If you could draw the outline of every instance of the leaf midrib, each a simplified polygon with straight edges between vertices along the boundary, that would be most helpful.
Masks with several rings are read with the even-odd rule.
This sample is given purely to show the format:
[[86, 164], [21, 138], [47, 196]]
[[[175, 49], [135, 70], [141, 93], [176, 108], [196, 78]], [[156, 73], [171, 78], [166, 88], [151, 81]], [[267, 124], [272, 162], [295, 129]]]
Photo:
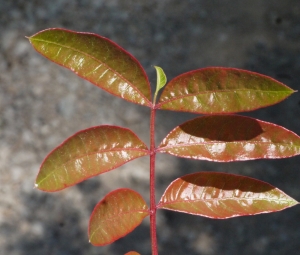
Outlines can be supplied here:
[[[98, 153], [114, 152], [127, 151], [148, 152], [144, 155], [143, 155], [139, 157], [146, 156], [148, 153], [149, 155], [149, 150], [143, 149], [145, 150], [141, 150], [136, 148], [127, 148], [122, 150], [116, 149], [104, 150], [92, 153], [85, 154], [84, 156], [78, 157], [75, 159], [71, 159], [63, 163], [54, 169], [49, 173], [41, 180], [36, 184], [39, 184], [43, 182], [56, 172], [58, 170], [62, 167], [65, 167], [69, 162], [79, 160], [77, 159], [81, 159], [85, 157], [92, 156]], [[130, 160], [126, 160], [125, 163], [131, 160], [133, 159], [128, 159]]]
[[160, 151], [174, 148], [183, 147], [197, 146], [210, 145], [224, 143], [227, 145], [234, 144], [241, 144], [246, 143], [259, 145], [262, 144], [274, 145], [278, 146], [283, 145], [287, 145], [300, 148], [300, 145], [298, 145], [287, 143], [279, 143], [265, 142], [253, 141], [255, 142], [244, 141], [240, 142], [236, 141], [232, 142], [218, 141], [207, 141], [209, 142], [193, 143], [194, 144], [186, 143], [178, 144], [170, 146], [158, 147], [157, 151]]
[[202, 203], [208, 202], [221, 201], [232, 200], [237, 201], [241, 200], [252, 201], [256, 200], [261, 201], [272, 201], [270, 202], [277, 201], [284, 201], [289, 203], [291, 202], [295, 202], [295, 200], [293, 199], [270, 199], [254, 198], [250, 199], [252, 198], [214, 198], [210, 199], [201, 199], [187, 200], [173, 201], [160, 203], [157, 207], [159, 207], [163, 208], [164, 205], [170, 205], [180, 203], [185, 203], [192, 204], [201, 202]]
[[216, 93], [224, 93], [222, 94], [229, 93], [235, 93], [238, 91], [251, 91], [258, 92], [260, 91], [264, 93], [280, 93], [284, 94], [285, 91], [287, 95], [288, 95], [292, 94], [288, 92], [291, 92], [287, 90], [277, 91], [259, 90], [249, 89], [236, 89], [233, 91], [222, 90], [212, 91], [207, 91], [190, 94], [191, 93], [180, 96], [173, 97], [167, 100], [163, 101], [162, 101], [155, 106], [159, 109], [162, 105], [185, 98], [194, 97], [203, 96], [201, 95]]

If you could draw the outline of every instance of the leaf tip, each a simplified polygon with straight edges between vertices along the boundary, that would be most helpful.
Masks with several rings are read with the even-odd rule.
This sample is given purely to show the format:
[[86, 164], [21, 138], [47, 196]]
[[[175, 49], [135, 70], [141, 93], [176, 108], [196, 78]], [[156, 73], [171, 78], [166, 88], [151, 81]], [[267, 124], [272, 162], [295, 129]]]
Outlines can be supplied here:
[[30, 44], [31, 43], [33, 38], [32, 37], [34, 36], [25, 36], [25, 38], [29, 40]]

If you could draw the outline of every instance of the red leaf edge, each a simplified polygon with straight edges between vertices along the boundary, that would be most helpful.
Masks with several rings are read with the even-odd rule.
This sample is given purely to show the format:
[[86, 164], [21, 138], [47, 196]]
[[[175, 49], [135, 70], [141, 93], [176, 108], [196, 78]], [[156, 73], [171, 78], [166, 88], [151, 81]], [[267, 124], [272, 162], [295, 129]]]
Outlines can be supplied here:
[[[242, 69], [236, 68], [228, 67], [210, 66], [212, 67], [207, 67], [193, 70], [183, 73], [175, 77], [167, 83], [164, 87], [167, 88], [168, 84], [176, 80], [181, 78], [181, 76], [192, 74], [199, 71], [204, 70], [208, 70], [212, 68], [222, 69], [238, 71], [245, 72], [245, 73], [257, 75], [271, 80], [281, 84], [282, 85], [287, 88], [292, 89], [283, 83], [267, 75], [262, 74], [260, 73]], [[173, 100], [163, 101], [161, 102], [160, 98], [159, 97], [159, 101], [160, 102], [155, 105], [155, 109], [161, 109], [162, 105], [171, 101]], [[251, 109], [250, 111], [255, 111], [255, 110], [267, 107], [274, 105], [275, 104], [269, 104], [262, 107], [259, 107]], [[242, 111], [238, 111], [226, 112], [226, 114], [234, 114], [240, 112], [249, 112], [249, 110], [246, 110]], [[189, 112], [185, 110], [176, 109], [178, 110], [172, 110], [170, 111], [183, 112]], [[281, 102], [287, 98], [285, 98], [275, 103], [276, 104]], [[298, 92], [298, 90], [293, 90], [293, 93]], [[198, 113], [190, 111], [192, 112], [190, 113]], [[168, 109], [162, 109], [165, 110], [170, 110]], [[215, 114], [219, 114], [217, 113], [212, 113]], [[221, 114], [225, 114], [223, 113], [218, 113]]]
[[[107, 196], [111, 195], [117, 192], [123, 191], [124, 190], [128, 190], [135, 193], [143, 199], [143, 201], [145, 201], [141, 195], [137, 192], [131, 189], [125, 188], [121, 188], [112, 191], [105, 195], [105, 197], [100, 201], [97, 204], [93, 210], [93, 211], [90, 217], [88, 229], [88, 233], [90, 233], [90, 221], [93, 216], [96, 212], [96, 208], [101, 204], [101, 202], [105, 200]], [[138, 225], [134, 227], [123, 235], [120, 236], [114, 239], [110, 242], [104, 243], [100, 245], [98, 245], [92, 244], [95, 246], [104, 246], [112, 243], [127, 235], [133, 231], [135, 231], [133, 230], [141, 224], [140, 222]], [[147, 210], [144, 211], [148, 213], [147, 214], [144, 218], [146, 218], [149, 214], [150, 216], [150, 211], [148, 207], [147, 205]], [[90, 240], [89, 242], [91, 242]]]
[[280, 191], [284, 194], [288, 196], [285, 192], [267, 182], [261, 180], [246, 176], [242, 175], [234, 174], [219, 172], [198, 172], [196, 173], [188, 174], [175, 179], [175, 180], [170, 183], [166, 189], [161, 197], [159, 202], [156, 207], [158, 209], [168, 210], [187, 214], [204, 217], [207, 218], [222, 220], [227, 219], [238, 217], [249, 216], [264, 214], [272, 213], [281, 211], [296, 205], [299, 205], [300, 203], [291, 197], [289, 196], [291, 198], [297, 203], [293, 205], [277, 210], [269, 211], [265, 211], [253, 214], [235, 215], [236, 216], [224, 217], [212, 217], [202, 214], [200, 214], [192, 213], [180, 210], [167, 208], [162, 207], [163, 205], [168, 203], [162, 203], [161, 201], [165, 194], [171, 186], [174, 183], [179, 179], [180, 179], [194, 175], [204, 173], [217, 173], [234, 176], [238, 177], [242, 177], [256, 181], [258, 181]]
[[[93, 126], [86, 129], [81, 130], [72, 135], [65, 140], [59, 145], [50, 151], [47, 156], [46, 156], [42, 162], [41, 167], [44, 163], [48, 158], [57, 148], [61, 147], [68, 141], [73, 137], [82, 132], [85, 131], [95, 128], [100, 127], [100, 126]], [[147, 148], [146, 144], [141, 140], [140, 139], [134, 132], [127, 128], [111, 125], [101, 125], [101, 126], [105, 126], [116, 127], [125, 130], [131, 131], [133, 134], [135, 136], [144, 144], [146, 148]], [[77, 184], [94, 177], [99, 175], [101, 174], [96, 174], [81, 180], [77, 182], [72, 185], [67, 187], [67, 188], [70, 187], [77, 185]], [[45, 190], [41, 189], [35, 184], [34, 188], [36, 188], [42, 191], [45, 191], [49, 193], [60, 191], [66, 188], [63, 188], [52, 191]], [[132, 159], [123, 163], [122, 164], [117, 166], [112, 169], [101, 173], [102, 174], [106, 173], [115, 169], [135, 159], [137, 158], [135, 158], [133, 159]], [[148, 152], [143, 156], [150, 155], [150, 151], [148, 150], [144, 150]], [[36, 181], [35, 182], [36, 184]]]
[[[79, 32], [67, 29], [61, 28], [48, 28], [50, 29], [45, 29], [38, 32], [29, 37], [26, 38], [28, 38], [32, 37], [46, 31], [53, 30], [61, 30], [67, 32], [75, 33], [80, 34], [92, 35], [98, 37], [107, 41], [115, 46], [121, 51], [129, 55], [137, 64], [141, 69], [147, 81], [147, 83], [150, 89], [150, 97], [151, 95], [151, 88], [149, 80], [147, 75], [144, 69], [141, 64], [134, 56], [119, 45], [113, 41], [107, 38], [94, 33], [88, 32]], [[88, 79], [85, 78], [71, 70], [71, 69], [64, 66], [60, 64], [55, 62], [43, 54], [33, 47], [37, 52], [47, 59], [56, 64], [73, 72], [78, 76], [83, 79], [88, 81], [98, 88], [100, 88], [100, 87], [96, 86], [93, 82]], [[141, 93], [140, 93], [147, 103], [147, 104], [143, 106], [152, 107], [152, 102]], [[108, 93], [114, 96], [119, 97], [111, 93], [105, 89], [101, 87], [101, 88], [102, 89]], [[137, 89], [137, 91], [139, 91], [140, 92], [141, 91]], [[127, 101], [129, 101], [125, 99], [121, 98]], [[130, 101], [128, 102], [135, 103]], [[136, 86], [131, 86], [134, 87]]]

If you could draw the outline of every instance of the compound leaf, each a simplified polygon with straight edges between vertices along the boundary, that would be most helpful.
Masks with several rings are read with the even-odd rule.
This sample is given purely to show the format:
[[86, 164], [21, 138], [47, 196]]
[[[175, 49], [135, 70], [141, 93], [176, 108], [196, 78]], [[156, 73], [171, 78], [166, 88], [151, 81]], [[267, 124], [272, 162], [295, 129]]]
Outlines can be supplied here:
[[180, 157], [202, 160], [217, 161], [221, 162], [251, 160], [262, 158], [270, 159], [291, 157], [300, 154], [300, 137], [294, 133], [280, 126], [270, 123], [247, 117], [235, 115], [212, 115], [208, 116], [202, 116], [184, 123], [171, 131], [158, 147], [157, 151], [174, 155]]
[[240, 216], [251, 215], [274, 212], [279, 211], [298, 204], [298, 202], [270, 184], [248, 177], [224, 173], [208, 172], [202, 172], [187, 175], [177, 179], [171, 183], [164, 193], [158, 205], [158, 208], [176, 211], [191, 214], [217, 219], [222, 219]]
[[180, 75], [169, 82], [162, 93], [157, 108], [160, 109], [209, 114], [242, 112], [249, 111], [275, 104], [283, 100], [294, 92], [293, 90], [281, 83], [267, 76], [243, 70], [230, 68], [211, 67], [188, 72]]
[[149, 211], [145, 201], [143, 199], [137, 192], [129, 189], [118, 189], [106, 195], [104, 199], [97, 204], [92, 213], [89, 224], [89, 239], [92, 244], [96, 246], [103, 246], [109, 244], [133, 231], [142, 221], [145, 217], [149, 215]]
[[90, 128], [79, 132], [69, 138], [54, 150], [47, 156], [42, 164], [36, 180], [36, 187], [41, 190], [51, 192], [60, 190], [76, 184], [84, 180], [111, 170], [123, 164], [136, 158], [144, 156], [149, 154], [147, 147], [133, 132], [128, 129], [115, 126], [104, 125]]
[[134, 103], [147, 106], [151, 106], [151, 91], [149, 82], [144, 70], [138, 61], [130, 54], [113, 42], [106, 38], [90, 33], [83, 33], [60, 29], [55, 28], [42, 31], [28, 38], [34, 48], [41, 54], [54, 62], [71, 70], [79, 76], [89, 81], [99, 87], [114, 95]]

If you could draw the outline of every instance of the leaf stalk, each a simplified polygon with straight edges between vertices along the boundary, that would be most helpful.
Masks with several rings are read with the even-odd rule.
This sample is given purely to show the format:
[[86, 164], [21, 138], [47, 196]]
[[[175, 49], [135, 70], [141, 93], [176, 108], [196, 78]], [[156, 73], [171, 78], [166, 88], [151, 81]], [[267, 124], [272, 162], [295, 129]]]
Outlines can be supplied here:
[[155, 159], [156, 155], [155, 140], [155, 114], [156, 116], [155, 102], [154, 102], [151, 110], [150, 123], [150, 231], [151, 241], [152, 251], [152, 255], [158, 255], [157, 241], [156, 230], [156, 209], [155, 188]]

